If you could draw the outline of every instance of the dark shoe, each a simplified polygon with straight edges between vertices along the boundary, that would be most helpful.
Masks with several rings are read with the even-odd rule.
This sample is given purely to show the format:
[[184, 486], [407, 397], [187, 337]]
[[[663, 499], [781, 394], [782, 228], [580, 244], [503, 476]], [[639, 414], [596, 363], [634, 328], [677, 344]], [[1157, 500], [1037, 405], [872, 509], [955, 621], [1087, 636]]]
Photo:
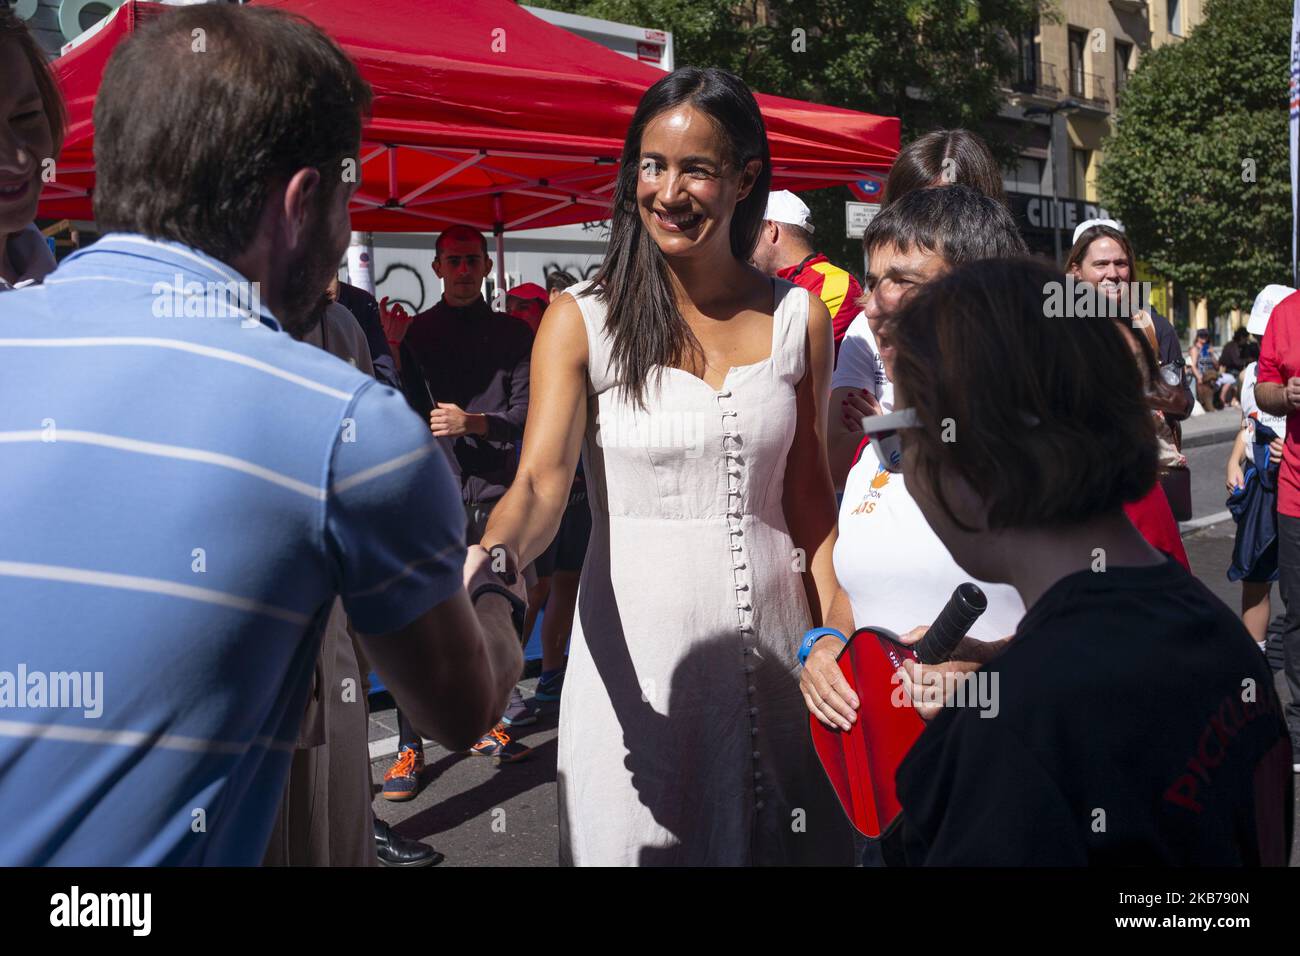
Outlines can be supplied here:
[[420, 787], [420, 777], [424, 767], [424, 753], [411, 747], [403, 747], [394, 763], [385, 774], [382, 795], [385, 799], [392, 801], [406, 801], [412, 799], [418, 794]]
[[534, 697], [535, 701], [551, 703], [559, 702], [561, 698], [565, 674], [565, 670], [561, 668], [554, 671], [543, 672], [539, 679]]
[[525, 701], [517, 686], [513, 691], [505, 713], [500, 720], [509, 727], [521, 727], [535, 724], [538, 720], [536, 704], [531, 700]]
[[374, 831], [377, 855], [382, 865], [397, 867], [424, 867], [437, 865], [445, 859], [444, 854], [421, 842], [408, 839], [392, 831], [391, 827], [376, 817], [374, 821]]

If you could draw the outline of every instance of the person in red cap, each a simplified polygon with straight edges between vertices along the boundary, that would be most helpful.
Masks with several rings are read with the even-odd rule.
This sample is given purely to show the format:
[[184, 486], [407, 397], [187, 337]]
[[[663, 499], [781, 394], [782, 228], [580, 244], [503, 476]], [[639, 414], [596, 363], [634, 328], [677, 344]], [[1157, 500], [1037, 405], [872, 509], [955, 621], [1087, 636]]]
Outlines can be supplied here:
[[808, 206], [790, 191], [782, 190], [769, 194], [764, 220], [751, 260], [752, 264], [763, 272], [795, 283], [821, 299], [831, 313], [836, 354], [849, 325], [860, 310], [858, 300], [864, 291], [853, 275], [830, 262], [825, 255], [816, 252], [811, 241], [814, 228]]
[[546, 290], [536, 283], [523, 283], [507, 290], [506, 310], [508, 314], [527, 323], [533, 333], [536, 334], [543, 314], [551, 298]]

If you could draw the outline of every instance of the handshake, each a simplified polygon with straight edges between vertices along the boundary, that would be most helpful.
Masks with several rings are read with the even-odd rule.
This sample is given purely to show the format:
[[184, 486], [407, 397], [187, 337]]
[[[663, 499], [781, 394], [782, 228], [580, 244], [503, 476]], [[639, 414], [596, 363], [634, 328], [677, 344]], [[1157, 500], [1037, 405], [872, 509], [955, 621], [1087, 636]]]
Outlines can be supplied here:
[[477, 544], [468, 548], [464, 570], [464, 586], [485, 631], [489, 625], [502, 626], [508, 621], [520, 643], [526, 642], [527, 636], [522, 633], [527, 606], [526, 590], [514, 558], [504, 546], [497, 545], [490, 551]]

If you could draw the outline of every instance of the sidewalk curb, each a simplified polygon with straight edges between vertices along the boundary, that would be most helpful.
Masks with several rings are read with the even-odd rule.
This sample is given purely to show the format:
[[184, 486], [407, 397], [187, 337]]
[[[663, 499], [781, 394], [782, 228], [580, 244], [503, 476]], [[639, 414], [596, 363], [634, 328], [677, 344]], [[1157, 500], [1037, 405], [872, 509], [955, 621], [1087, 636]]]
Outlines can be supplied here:
[[1232, 441], [1239, 430], [1239, 425], [1224, 429], [1217, 429], [1184, 436], [1181, 445], [1183, 450]]
[[1224, 521], [1230, 520], [1232, 516], [1229, 511], [1225, 510], [1219, 512], [1193, 519], [1188, 521], [1179, 523], [1179, 531], [1182, 536]]

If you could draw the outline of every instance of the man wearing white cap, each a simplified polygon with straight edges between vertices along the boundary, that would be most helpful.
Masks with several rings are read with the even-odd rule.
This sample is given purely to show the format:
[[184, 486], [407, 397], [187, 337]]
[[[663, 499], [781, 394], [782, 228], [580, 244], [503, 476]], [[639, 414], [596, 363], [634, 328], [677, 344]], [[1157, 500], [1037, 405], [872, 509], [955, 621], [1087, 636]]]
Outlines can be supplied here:
[[1282, 638], [1285, 671], [1291, 699], [1285, 710], [1291, 737], [1294, 770], [1300, 773], [1300, 294], [1284, 286], [1269, 286], [1256, 300], [1248, 327], [1252, 332], [1265, 326], [1258, 365], [1254, 396], [1260, 411], [1286, 417], [1286, 434], [1278, 484], [1279, 587], [1288, 606]]
[[829, 262], [826, 256], [816, 252], [811, 241], [814, 228], [808, 206], [789, 190], [770, 192], [764, 223], [751, 259], [753, 265], [767, 274], [794, 282], [822, 300], [832, 316], [836, 353], [850, 323], [860, 310], [857, 303], [863, 292], [853, 275]]

